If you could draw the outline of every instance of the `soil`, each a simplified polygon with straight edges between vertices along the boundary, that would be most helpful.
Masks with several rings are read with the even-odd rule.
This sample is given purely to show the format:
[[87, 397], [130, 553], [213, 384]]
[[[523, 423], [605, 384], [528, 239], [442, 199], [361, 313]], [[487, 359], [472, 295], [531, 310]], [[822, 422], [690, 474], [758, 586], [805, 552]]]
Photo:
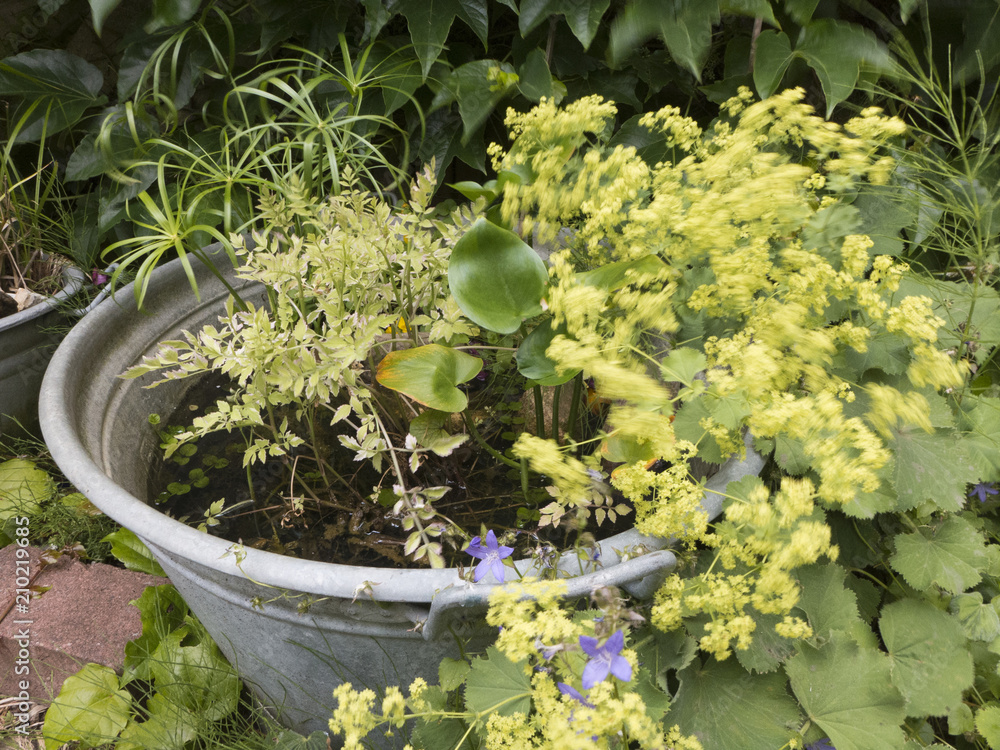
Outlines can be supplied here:
[[[326, 459], [356, 490], [334, 483], [327, 488], [313, 468], [317, 463], [308, 450], [243, 469], [242, 462], [245, 443], [234, 433], [221, 432], [203, 438], [185, 464], [166, 460], [151, 476], [150, 497], [161, 497], [159, 509], [194, 526], [206, 521], [205, 511], [220, 498], [226, 499], [223, 510], [214, 517], [218, 524], [207, 528], [209, 533], [244, 545], [305, 559], [380, 567], [411, 567], [415, 564], [402, 553], [407, 536], [391, 509], [397, 498], [391, 493], [392, 473], [377, 474], [369, 463], [356, 463], [353, 453], [341, 447], [334, 434], [321, 435], [318, 442], [327, 447]], [[581, 535], [565, 523], [557, 529], [546, 528], [544, 535], [537, 532], [537, 508], [552, 502], [542, 479], [536, 477], [525, 500], [519, 472], [491, 458], [469, 441], [447, 458], [431, 457], [409, 481], [410, 486], [445, 486], [450, 490], [432, 505], [472, 537], [484, 533], [484, 529], [516, 529], [516, 539], [501, 542], [514, 545], [518, 557], [550, 546], [569, 548]], [[161, 424], [184, 425], [227, 391], [227, 384], [214, 376], [208, 376], [192, 390], [190, 403], [183, 404]], [[444, 552], [447, 565], [468, 565], [472, 560], [461, 550], [467, 537], [444, 541]], [[510, 444], [501, 437], [502, 424], [490, 429], [487, 419], [479, 427], [492, 446], [502, 452]], [[630, 513], [616, 525], [603, 524], [599, 530], [603, 537], [628, 528], [634, 523]], [[190, 471], [205, 471], [208, 482], [195, 487]], [[174, 495], [165, 490], [173, 484], [191, 486], [189, 491]], [[370, 498], [374, 486], [381, 486], [380, 503]], [[292, 490], [300, 500], [299, 510], [291, 508]], [[212, 468], [222, 458], [229, 462], [224, 468]], [[310, 480], [311, 492], [303, 490], [302, 479]]]

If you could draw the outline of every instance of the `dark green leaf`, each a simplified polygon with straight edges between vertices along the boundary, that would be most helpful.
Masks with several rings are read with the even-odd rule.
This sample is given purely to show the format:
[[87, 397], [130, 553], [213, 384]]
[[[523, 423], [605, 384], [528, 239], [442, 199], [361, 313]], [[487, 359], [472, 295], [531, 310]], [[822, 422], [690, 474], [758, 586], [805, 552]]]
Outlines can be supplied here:
[[15, 142], [32, 142], [52, 135], [75, 125], [89, 108], [101, 105], [106, 100], [100, 95], [103, 77], [97, 68], [81, 58], [62, 50], [32, 50], [0, 61], [0, 96], [17, 98], [19, 103], [10, 114], [11, 130]]
[[500, 100], [510, 92], [517, 82], [517, 77], [511, 65], [493, 60], [478, 60], [465, 64], [453, 70], [434, 100], [433, 107], [440, 107], [452, 101], [457, 101], [463, 124], [463, 141], [468, 141], [476, 131], [481, 126]]
[[965, 636], [957, 620], [926, 602], [913, 599], [904, 599], [884, 607], [879, 623], [879, 628], [891, 661], [893, 683], [906, 699], [906, 714], [913, 717], [941, 716], [962, 702], [962, 694], [973, 684], [973, 665], [972, 658], [965, 646]]
[[547, 282], [547, 274], [543, 263], [536, 253], [515, 234], [480, 217], [455, 245], [449, 264], [449, 283], [451, 291], [463, 312], [479, 326], [501, 333], [514, 333], [524, 320], [542, 312], [541, 302]]
[[815, 564], [798, 569], [795, 574], [801, 585], [801, 593], [797, 608], [804, 613], [815, 635], [825, 638], [835, 631], [851, 631], [860, 618], [854, 593], [843, 584], [847, 571], [839, 565], [831, 563], [826, 565]]
[[753, 70], [754, 84], [760, 97], [767, 98], [776, 92], [792, 58], [791, 43], [787, 35], [782, 32], [771, 30], [765, 30], [758, 36]]
[[513, 663], [493, 646], [487, 647], [487, 657], [473, 660], [470, 672], [466, 679], [466, 705], [468, 709], [485, 715], [496, 713], [505, 716], [518, 712], [528, 715], [531, 705], [531, 687], [530, 678], [526, 672], [527, 662]]
[[750, 647], [745, 650], [736, 649], [735, 653], [740, 664], [749, 671], [761, 673], [774, 672], [795, 650], [792, 641], [777, 634], [774, 627], [783, 620], [782, 616], [773, 614], [762, 614], [749, 605], [744, 612], [754, 620], [756, 625]]
[[827, 100], [826, 117], [830, 117], [836, 105], [848, 97], [854, 89], [862, 65], [877, 72], [883, 73], [892, 71], [892, 60], [886, 48], [871, 31], [860, 26], [831, 19], [819, 19], [810, 22], [804, 29], [802, 40], [796, 47], [796, 53], [801, 55], [817, 74]]
[[697, 80], [701, 82], [701, 74], [711, 46], [713, 26], [719, 22], [720, 18], [718, 0], [692, 0], [680, 4], [671, 18], [662, 19], [660, 27], [661, 36], [674, 60], [691, 72]]
[[552, 77], [543, 51], [536, 48], [529, 53], [525, 61], [518, 70], [518, 87], [522, 95], [531, 100], [537, 102], [543, 98], [551, 98], [553, 93]]
[[104, 23], [113, 10], [118, 7], [123, 0], [89, 0], [94, 28], [99, 37], [101, 35]]
[[760, 18], [774, 27], [779, 25], [773, 13], [770, 0], [720, 0], [719, 5], [721, 13], [726, 14], [736, 14], [754, 18]]
[[544, 386], [560, 385], [572, 379], [580, 370], [572, 370], [561, 373], [557, 370], [555, 362], [547, 357], [546, 350], [556, 336], [566, 334], [565, 325], [553, 329], [550, 320], [543, 320], [522, 342], [515, 355], [518, 370], [523, 376]]
[[601, 18], [610, 5], [610, 0], [525, 0], [520, 4], [519, 17], [519, 29], [523, 38], [541, 23], [554, 15], [563, 14], [570, 28], [585, 50], [589, 47], [600, 25]]
[[475, 377], [482, 370], [483, 363], [481, 359], [438, 344], [428, 345], [391, 352], [378, 365], [376, 379], [383, 386], [402, 393], [431, 408], [447, 412], [461, 412], [468, 406], [468, 398], [456, 386]]
[[636, 275], [657, 274], [665, 269], [665, 265], [658, 255], [651, 254], [629, 261], [618, 261], [604, 264], [596, 269], [576, 274], [576, 280], [586, 285], [610, 292], [615, 291], [627, 285]]
[[449, 32], [455, 18], [459, 17], [473, 30], [485, 46], [487, 41], [488, 29], [486, 0], [398, 0], [392, 9], [406, 18], [414, 48], [420, 61], [423, 75], [426, 78], [433, 64], [443, 50]]
[[982, 534], [965, 519], [958, 516], [950, 516], [935, 528], [920, 527], [917, 532], [897, 535], [894, 539], [895, 551], [889, 561], [894, 569], [901, 573], [908, 584], [919, 591], [929, 589], [932, 585], [936, 585], [951, 593], [958, 594], [977, 584], [981, 579], [981, 570], [988, 562]]
[[800, 653], [788, 660], [785, 666], [794, 693], [810, 719], [824, 731], [838, 750], [900, 750], [904, 744], [904, 736], [900, 726], [905, 716], [903, 697], [891, 683], [891, 667], [888, 657], [875, 649], [862, 648], [847, 634], [836, 632], [819, 650], [803, 642]]
[[874, 244], [870, 251], [873, 255], [899, 255], [904, 249], [900, 231], [912, 225], [916, 217], [914, 212], [909, 210], [912, 204], [894, 197], [894, 192], [885, 186], [866, 185], [864, 190], [852, 204], [859, 210], [862, 220], [862, 231], [870, 237]]
[[154, 0], [152, 19], [145, 25], [146, 34], [152, 34], [162, 29], [182, 24], [191, 19], [198, 10], [201, 0]]
[[695, 735], [701, 742], [703, 747], [715, 750], [763, 750], [783, 747], [794, 735], [801, 718], [794, 700], [788, 695], [784, 674], [751, 675], [731, 659], [720, 663], [711, 658], [702, 666], [696, 662], [678, 674], [680, 686], [665, 720], [665, 726], [679, 725], [683, 734]]
[[430, 450], [440, 456], [448, 456], [458, 447], [468, 440], [468, 435], [462, 434], [454, 435], [445, 430], [444, 425], [448, 418], [448, 413], [430, 409], [423, 412], [412, 420], [409, 427], [410, 432], [421, 446]]
[[811, 19], [820, 0], [784, 0], [785, 9], [795, 22], [800, 25], [806, 25]]

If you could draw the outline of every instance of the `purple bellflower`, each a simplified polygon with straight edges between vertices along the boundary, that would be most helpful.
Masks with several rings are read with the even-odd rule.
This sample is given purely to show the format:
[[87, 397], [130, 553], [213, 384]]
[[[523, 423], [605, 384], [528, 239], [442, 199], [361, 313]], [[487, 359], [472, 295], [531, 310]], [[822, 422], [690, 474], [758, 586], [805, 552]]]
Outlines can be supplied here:
[[581, 693], [571, 686], [566, 683], [561, 682], [557, 682], [557, 687], [561, 693], [589, 708], [594, 708], [594, 705], [588, 702]]
[[981, 503], [985, 503], [988, 497], [989, 496], [1000, 494], [1000, 490], [996, 489], [995, 484], [991, 482], [991, 483], [980, 482], [975, 484], [972, 490], [968, 493], [968, 497], [977, 497]]
[[513, 553], [513, 548], [506, 546], [499, 545], [494, 530], [488, 530], [484, 544], [478, 535], [472, 539], [465, 552], [480, 560], [475, 569], [474, 582], [478, 582], [486, 576], [487, 572], [492, 572], [498, 582], [504, 582], [504, 566], [502, 560]]
[[618, 630], [606, 640], [603, 646], [598, 646], [598, 639], [590, 636], [580, 636], [579, 643], [582, 649], [591, 659], [585, 666], [582, 677], [582, 686], [586, 691], [598, 683], [603, 681], [611, 674], [623, 681], [630, 681], [632, 674], [631, 664], [620, 653], [624, 646], [624, 634], [623, 630]]
[[836, 750], [829, 737], [822, 739], [810, 744], [806, 748], [806, 750]]

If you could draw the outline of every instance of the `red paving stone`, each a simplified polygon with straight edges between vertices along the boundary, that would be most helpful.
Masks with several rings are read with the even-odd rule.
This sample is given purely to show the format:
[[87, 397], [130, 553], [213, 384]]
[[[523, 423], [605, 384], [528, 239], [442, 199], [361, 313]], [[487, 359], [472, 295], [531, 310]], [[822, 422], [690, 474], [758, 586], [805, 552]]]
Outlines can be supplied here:
[[[28, 694], [33, 702], [48, 702], [56, 695], [64, 679], [90, 661], [122, 671], [125, 644], [141, 634], [141, 623], [138, 609], [128, 603], [140, 596], [146, 586], [166, 583], [166, 579], [96, 563], [88, 564], [65, 557], [42, 570], [33, 584], [52, 587], [39, 597], [29, 601], [25, 611], [20, 611], [15, 597], [18, 581], [18, 549], [28, 550], [31, 575], [38, 571], [41, 549], [12, 544], [0, 550], [0, 615], [14, 602], [14, 606], [0, 621], [0, 697], [18, 696], [22, 679], [29, 682]], [[26, 644], [30, 654], [28, 675], [20, 674], [24, 667], [21, 649]]]

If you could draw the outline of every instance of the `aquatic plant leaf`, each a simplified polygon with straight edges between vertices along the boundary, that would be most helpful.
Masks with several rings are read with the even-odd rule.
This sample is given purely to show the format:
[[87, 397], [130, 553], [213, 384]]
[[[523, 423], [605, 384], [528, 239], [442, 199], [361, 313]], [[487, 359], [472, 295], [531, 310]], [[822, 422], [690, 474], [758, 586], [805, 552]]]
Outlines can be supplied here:
[[482, 370], [483, 360], [437, 343], [423, 346], [391, 352], [378, 365], [376, 379], [381, 385], [404, 394], [433, 409], [446, 412], [459, 412], [464, 410], [468, 404], [467, 396], [455, 386], [473, 378]]
[[463, 312], [476, 324], [495, 332], [507, 334], [517, 331], [523, 321], [542, 312], [541, 302], [547, 282], [547, 274], [544, 264], [535, 252], [515, 234], [480, 217], [455, 245], [450, 260], [448, 274], [450, 289]]
[[558, 370], [555, 362], [546, 355], [547, 348], [558, 334], [566, 335], [566, 325], [553, 327], [549, 319], [539, 324], [521, 343], [515, 355], [518, 370], [523, 376], [544, 386], [560, 385], [569, 381], [580, 371], [579, 369], [563, 371]]
[[900, 726], [905, 717], [904, 698], [891, 683], [891, 664], [888, 657], [875, 649], [859, 647], [851, 636], [842, 632], [835, 632], [829, 641], [817, 649], [802, 641], [799, 653], [786, 662], [785, 669], [789, 677], [792, 690], [811, 721], [819, 725], [831, 740], [831, 744], [839, 750], [867, 750], [875, 746], [887, 750], [900, 750], [906, 741]]
[[952, 708], [962, 703], [962, 693], [972, 685], [974, 676], [972, 656], [966, 647], [966, 639], [961, 624], [952, 616], [938, 609], [928, 602], [905, 598], [884, 607], [879, 623], [879, 628], [891, 661], [893, 683], [906, 699], [906, 714], [915, 717], [944, 715]]
[[410, 422], [409, 430], [420, 446], [428, 449], [440, 456], [448, 456], [458, 447], [465, 443], [469, 436], [465, 434], [450, 434], [444, 427], [448, 414], [444, 412], [431, 409], [421, 413]]

